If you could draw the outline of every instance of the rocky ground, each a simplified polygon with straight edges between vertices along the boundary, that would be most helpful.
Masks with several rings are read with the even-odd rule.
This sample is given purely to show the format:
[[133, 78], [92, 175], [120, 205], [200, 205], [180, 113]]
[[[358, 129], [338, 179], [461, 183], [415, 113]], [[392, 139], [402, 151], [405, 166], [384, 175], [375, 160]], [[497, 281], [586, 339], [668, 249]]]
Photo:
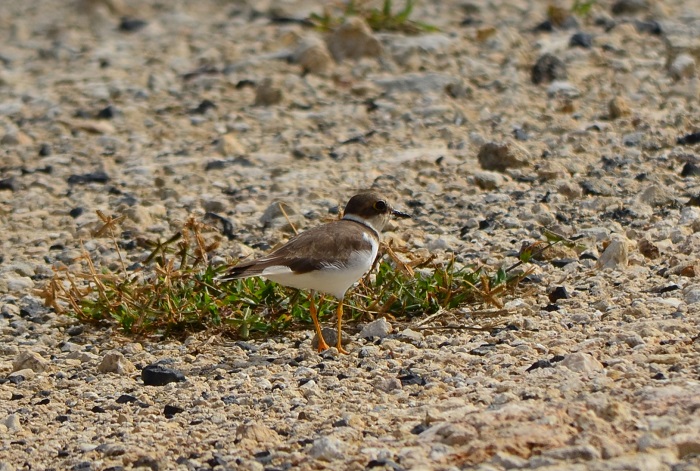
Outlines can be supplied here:
[[[110, 0], [56, 2], [25, 0], [0, 6], [0, 470], [34, 469], [423, 469], [700, 470], [700, 134], [700, 5], [695, 1], [620, 0], [596, 2], [588, 17], [568, 16], [569, 2], [547, 22], [547, 3], [531, 0], [420, 2], [411, 16], [441, 29], [430, 34], [374, 33], [356, 19], [327, 36], [300, 20], [320, 10], [319, 2], [225, 0], [149, 2]], [[415, 217], [393, 225], [386, 235], [415, 253], [455, 254], [459, 263], [512, 264], [522, 243], [540, 239], [543, 226], [576, 240], [577, 250], [561, 249], [534, 263], [531, 279], [508, 297], [504, 328], [491, 331], [425, 329], [441, 321], [397, 323], [386, 338], [359, 338], [360, 325], [348, 325], [350, 355], [318, 354], [311, 348], [311, 330], [246, 343], [202, 333], [183, 342], [125, 338], [117, 328], [88, 328], [43, 306], [40, 291], [55, 269], [80, 267], [81, 242], [99, 267], [115, 267], [118, 259], [109, 239], [90, 236], [101, 223], [95, 211], [126, 215], [121, 234], [130, 263], [143, 258], [143, 250], [129, 241], [168, 237], [192, 214], [216, 213], [232, 221], [234, 238], [221, 243], [219, 259], [259, 253], [290, 234], [266, 209], [276, 201], [287, 201], [297, 225], [309, 227], [327, 218], [359, 188], [378, 187]], [[477, 305], [449, 315], [457, 325], [478, 325]]]

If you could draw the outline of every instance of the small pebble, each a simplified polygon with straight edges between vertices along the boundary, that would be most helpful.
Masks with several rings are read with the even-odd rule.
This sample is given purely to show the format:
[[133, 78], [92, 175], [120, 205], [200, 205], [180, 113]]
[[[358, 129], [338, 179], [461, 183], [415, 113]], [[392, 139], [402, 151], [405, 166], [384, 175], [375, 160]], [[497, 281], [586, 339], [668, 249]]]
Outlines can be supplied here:
[[151, 386], [163, 386], [172, 382], [182, 382], [186, 380], [185, 376], [179, 371], [165, 366], [159, 363], [154, 363], [143, 368], [141, 375], [144, 385]]

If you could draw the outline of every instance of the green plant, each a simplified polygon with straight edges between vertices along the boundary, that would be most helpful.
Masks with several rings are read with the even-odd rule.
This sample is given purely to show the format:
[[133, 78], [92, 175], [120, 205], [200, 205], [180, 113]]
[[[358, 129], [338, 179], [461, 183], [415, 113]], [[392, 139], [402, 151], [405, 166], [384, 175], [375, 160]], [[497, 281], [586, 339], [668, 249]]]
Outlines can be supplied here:
[[414, 0], [405, 0], [404, 7], [394, 14], [392, 0], [384, 0], [381, 8], [370, 7], [367, 0], [348, 0], [342, 8], [325, 6], [323, 14], [312, 13], [309, 18], [318, 28], [324, 31], [329, 31], [335, 29], [344, 22], [347, 17], [358, 16], [363, 18], [374, 31], [397, 31], [413, 34], [438, 31], [437, 27], [418, 21], [410, 19], [414, 6]]
[[[224, 266], [213, 267], [208, 258], [218, 247], [218, 240], [210, 241], [204, 234], [207, 227], [191, 217], [180, 232], [166, 240], [144, 243], [151, 250], [144, 255], [141, 267], [136, 270], [127, 270], [116, 235], [117, 225], [121, 220], [98, 213], [104, 224], [95, 237], [109, 236], [117, 250], [120, 262], [116, 272], [96, 268], [90, 254], [83, 252], [81, 272], [58, 270], [43, 291], [44, 300], [58, 312], [75, 316], [84, 322], [117, 324], [125, 333], [141, 335], [180, 336], [206, 329], [221, 331], [238, 338], [280, 332], [311, 323], [308, 297], [299, 292], [260, 278], [239, 279], [222, 285], [215, 279], [228, 268]], [[482, 267], [461, 267], [452, 259], [445, 263], [438, 263], [433, 259], [401, 261], [391, 246], [383, 246], [388, 257], [382, 258], [345, 301], [354, 317], [387, 315], [408, 320], [417, 317], [456, 309], [467, 304], [478, 302], [501, 308], [500, 298], [529, 272], [511, 274], [502, 268], [490, 277]], [[335, 301], [327, 299], [318, 303], [320, 318], [326, 318], [332, 314]]]
[[571, 9], [572, 13], [578, 16], [582, 17], [587, 16], [592, 8], [597, 2], [597, 0], [575, 0], [573, 5]]

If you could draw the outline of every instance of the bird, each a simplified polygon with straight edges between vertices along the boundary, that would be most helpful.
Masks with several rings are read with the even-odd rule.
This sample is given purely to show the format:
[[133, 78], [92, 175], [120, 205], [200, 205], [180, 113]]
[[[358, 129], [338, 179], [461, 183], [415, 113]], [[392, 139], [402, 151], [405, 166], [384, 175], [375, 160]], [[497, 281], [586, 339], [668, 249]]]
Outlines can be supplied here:
[[313, 297], [317, 291], [334, 297], [338, 300], [337, 313], [337, 340], [336, 347], [339, 353], [348, 354], [341, 344], [343, 309], [343, 304], [347, 291], [371, 269], [378, 255], [381, 232], [391, 217], [410, 218], [408, 214], [393, 208], [383, 195], [375, 191], [363, 191], [351, 197], [344, 209], [342, 219], [314, 227], [295, 236], [286, 243], [265, 256], [246, 262], [241, 262], [230, 268], [219, 279], [223, 282], [246, 278], [260, 276], [286, 286], [309, 291], [310, 311], [318, 341], [318, 353], [330, 348], [323, 337]]

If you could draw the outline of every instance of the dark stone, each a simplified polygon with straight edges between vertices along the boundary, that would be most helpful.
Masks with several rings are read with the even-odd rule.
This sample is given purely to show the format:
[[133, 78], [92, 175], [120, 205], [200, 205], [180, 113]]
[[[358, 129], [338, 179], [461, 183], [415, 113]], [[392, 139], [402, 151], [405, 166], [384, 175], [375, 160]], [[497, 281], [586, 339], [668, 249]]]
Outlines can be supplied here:
[[0, 191], [4, 190], [8, 190], [14, 192], [19, 190], [19, 184], [15, 178], [14, 177], [10, 177], [5, 179], [0, 180]]
[[660, 294], [662, 294], [678, 290], [680, 289], [680, 286], [676, 284], [672, 284], [670, 285], [664, 286], [654, 290], [656, 292]]
[[412, 428], [410, 432], [415, 435], [419, 435], [420, 434], [429, 428], [426, 424], [422, 423], [418, 424]]
[[554, 26], [551, 20], [548, 19], [538, 24], [534, 29], [535, 32], [553, 32], [554, 30]]
[[10, 399], [11, 401], [23, 399], [24, 397], [24, 395], [15, 393], [13, 393]]
[[208, 110], [217, 108], [216, 104], [210, 100], [206, 99], [205, 99], [195, 108], [190, 111], [191, 114], [205, 114]]
[[84, 212], [84, 208], [80, 207], [77, 207], [70, 210], [69, 214], [72, 218], [76, 218], [83, 214]]
[[494, 223], [492, 220], [482, 220], [480, 221], [479, 222], [479, 227], [477, 227], [481, 230], [485, 230], [493, 227]]
[[74, 117], [84, 119], [91, 119], [92, 117], [91, 113], [89, 111], [81, 109], [75, 110]]
[[525, 370], [528, 372], [541, 368], [549, 368], [553, 367], [553, 366], [550, 361], [546, 360], [539, 360], [535, 362], [529, 367]]
[[166, 405], [164, 408], [163, 413], [166, 418], [173, 418], [175, 414], [176, 414], [180, 413], [184, 411], [184, 409], [180, 407], [172, 405]]
[[650, 20], [644, 21], [636, 20], [634, 23], [636, 30], [640, 33], [644, 33], [658, 36], [663, 34], [663, 30], [661, 26], [658, 22], [654, 20]]
[[147, 366], [142, 370], [141, 374], [144, 385], [162, 386], [172, 382], [182, 382], [186, 380], [185, 376], [181, 372], [163, 365], [161, 361]]
[[119, 26], [119, 30], [123, 32], [135, 32], [140, 30], [147, 26], [148, 22], [140, 19], [127, 17], [122, 17]]
[[685, 177], [692, 176], [700, 176], [700, 166], [694, 163], [688, 162], [684, 165], [684, 166], [681, 172], [681, 176]]
[[208, 460], [207, 459], [207, 464], [212, 468], [219, 466], [226, 468], [227, 462], [221, 457], [217, 455], [216, 455]]
[[555, 303], [561, 299], [569, 299], [570, 295], [564, 286], [557, 286], [548, 296], [550, 302]]
[[105, 413], [106, 411], [106, 409], [100, 406], [95, 406], [90, 410], [94, 413]]
[[494, 349], [495, 345], [493, 344], [489, 344], [487, 343], [469, 351], [470, 354], [478, 356], [483, 356], [490, 352]]
[[553, 266], [558, 268], [562, 268], [572, 263], [575, 263], [579, 260], [572, 258], [566, 258], [562, 259], [555, 259], [550, 262]]
[[690, 145], [695, 144], [700, 142], [700, 132], [694, 132], [681, 137], [677, 138], [677, 143], [680, 145]]
[[602, 196], [612, 196], [615, 192], [613, 188], [606, 182], [599, 179], [590, 179], [579, 183], [585, 195]]
[[26, 297], [20, 300], [20, 317], [27, 318], [33, 322], [42, 323], [49, 319], [44, 317], [48, 312], [48, 310], [40, 300], [36, 298]]
[[17, 385], [19, 384], [25, 380], [25, 377], [22, 375], [13, 375], [8, 378], [8, 381], [13, 384]]
[[50, 146], [48, 144], [44, 143], [40, 145], [40, 147], [38, 152], [39, 156], [44, 157], [51, 155], [52, 151]]
[[644, 11], [649, 7], [647, 0], [618, 0], [612, 6], [611, 10], [614, 15], [626, 15], [639, 13]]
[[267, 458], [271, 456], [271, 452], [268, 450], [263, 450], [253, 454], [254, 458], [256, 458], [256, 460], [259, 460]]
[[567, 78], [567, 73], [565, 65], [561, 60], [552, 54], [546, 53], [539, 58], [536, 64], [532, 67], [531, 79], [534, 84], [548, 83], [557, 80], [563, 80]]
[[564, 360], [565, 358], [565, 356], [561, 355], [556, 355], [550, 359], [550, 362], [553, 363], [560, 362]]
[[145, 467], [149, 468], [153, 471], [159, 471], [161, 468], [159, 461], [155, 458], [144, 456], [140, 456], [133, 464], [133, 468]]
[[236, 239], [236, 234], [234, 233], [234, 229], [233, 225], [230, 220], [226, 218], [215, 213], [210, 212], [206, 212], [204, 216], [205, 222], [209, 221], [219, 223], [221, 226], [221, 233], [225, 236], [230, 240]]
[[44, 398], [36, 403], [35, 405], [46, 405], [50, 404], [50, 399], [48, 398]]
[[426, 384], [426, 380], [421, 376], [408, 370], [402, 370], [398, 378], [401, 382], [402, 386], [415, 385], [423, 386]]
[[383, 459], [375, 460], [373, 459], [368, 462], [366, 469], [378, 468], [382, 468], [383, 470], [404, 471], [405, 469], [395, 462], [391, 460]]
[[253, 80], [247, 79], [242, 79], [236, 83], [235, 87], [237, 90], [242, 89], [248, 87], [255, 87], [257, 83]]
[[349, 426], [349, 423], [347, 419], [341, 419], [336, 421], [332, 424], [333, 426], [334, 427], [345, 427]]
[[513, 132], [514, 138], [520, 141], [526, 141], [530, 138], [527, 132], [521, 128], [516, 128]]
[[84, 332], [84, 326], [80, 325], [76, 325], [71, 327], [66, 330], [66, 332], [69, 336], [74, 337], [80, 335]]
[[205, 171], [217, 170], [221, 170], [225, 168], [230, 165], [231, 162], [228, 160], [213, 160], [215, 161], [210, 161], [205, 164]]
[[700, 206], [700, 194], [696, 195], [694, 195], [690, 197], [689, 201], [687, 203], [688, 206]]
[[651, 379], [658, 380], [664, 380], [669, 379], [661, 372], [660, 372], [651, 377], [653, 378]]
[[224, 404], [227, 405], [235, 404], [236, 400], [236, 396], [234, 395], [230, 395], [228, 396], [223, 396], [221, 399]]
[[84, 461], [76, 464], [71, 467], [71, 471], [89, 471], [93, 469], [92, 463], [88, 461]]
[[108, 106], [104, 108], [98, 112], [96, 117], [99, 119], [103, 119], [107, 120], [112, 119], [116, 115], [116, 111], [114, 107], [112, 105], [108, 105]]
[[554, 312], [560, 310], [560, 306], [559, 306], [555, 304], [549, 304], [543, 308], [545, 311], [550, 312]]
[[133, 207], [139, 203], [139, 201], [137, 197], [131, 194], [125, 194], [120, 198], [118, 199], [117, 204], [123, 204], [127, 206]]
[[569, 47], [579, 47], [589, 49], [593, 46], [593, 37], [591, 34], [579, 32], [571, 36], [569, 43]]
[[137, 401], [137, 398], [131, 395], [126, 394], [122, 394], [116, 399], [116, 403], [120, 404], [133, 403]]
[[99, 183], [107, 183], [110, 179], [106, 172], [102, 171], [97, 171], [79, 175], [75, 174], [70, 176], [67, 181], [70, 184], [76, 184]]
[[55, 420], [60, 423], [63, 423], [69, 420], [69, 416], [67, 415], [58, 415]]
[[303, 378], [299, 380], [298, 381], [298, 386], [302, 386], [308, 383], [314, 379], [310, 378]]

